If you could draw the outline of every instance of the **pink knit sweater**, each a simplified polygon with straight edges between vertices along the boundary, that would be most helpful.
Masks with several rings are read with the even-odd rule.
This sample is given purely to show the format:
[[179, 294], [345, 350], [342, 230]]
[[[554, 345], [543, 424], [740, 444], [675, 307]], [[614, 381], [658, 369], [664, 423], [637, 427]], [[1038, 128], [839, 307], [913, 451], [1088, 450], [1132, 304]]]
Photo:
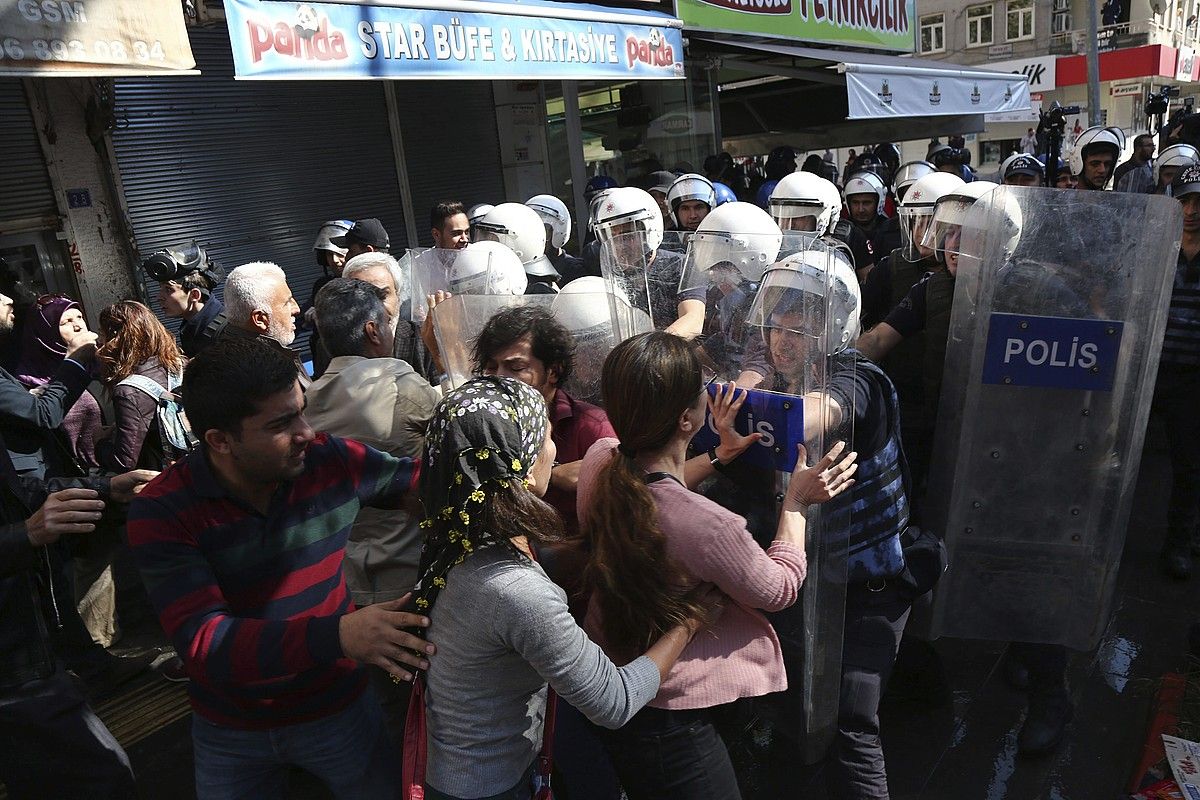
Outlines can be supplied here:
[[[669, 709], [707, 708], [788, 688], [779, 640], [761, 610], [778, 611], [795, 603], [807, 570], [804, 550], [792, 544], [774, 542], [765, 553], [746, 528], [744, 519], [668, 478], [647, 485], [657, 506], [659, 526], [666, 538], [668, 554], [688, 576], [687, 590], [701, 582], [712, 582], [733, 600], [714, 624], [698, 634], [686, 648], [649, 705]], [[594, 493], [594, 479], [600, 468], [612, 458], [618, 440], [608, 438], [597, 441], [585, 456], [580, 474], [577, 503], [580, 519], [585, 519]], [[608, 646], [601, 632], [600, 612], [593, 598], [583, 627], [617, 664], [624, 664], [639, 653], [621, 653]]]

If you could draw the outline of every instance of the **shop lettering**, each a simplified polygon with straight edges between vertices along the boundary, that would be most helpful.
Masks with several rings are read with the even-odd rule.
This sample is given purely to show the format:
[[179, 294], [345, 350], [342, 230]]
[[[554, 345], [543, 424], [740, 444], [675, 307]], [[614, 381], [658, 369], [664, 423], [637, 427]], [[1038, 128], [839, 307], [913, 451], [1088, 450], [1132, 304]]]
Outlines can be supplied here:
[[339, 31], [328, 32], [328, 18], [322, 18], [318, 27], [314, 29], [302, 24], [290, 25], [283, 22], [276, 22], [273, 27], [253, 20], [247, 20], [253, 62], [258, 63], [267, 52], [273, 51], [281, 55], [306, 60], [328, 61], [346, 59], [348, 54], [344, 35]]
[[906, 0], [798, 0], [798, 6], [801, 17], [806, 20], [811, 19], [838, 27], [902, 34], [909, 32]]
[[1009, 364], [1014, 357], [1023, 357], [1026, 362], [1032, 366], [1042, 366], [1074, 368], [1089, 370], [1096, 366], [1099, 346], [1091, 341], [1081, 344], [1077, 336], [1072, 339], [1066, 360], [1060, 358], [1060, 343], [1067, 350], [1065, 342], [1049, 341], [1042, 339], [1028, 341], [1013, 337], [1007, 338], [1003, 363]]
[[535, 30], [521, 30], [522, 59], [527, 62], [609, 63], [618, 64], [619, 60], [616, 47], [616, 37], [612, 34], [595, 34], [589, 29], [586, 33], [572, 34], [561, 31]]
[[701, 2], [721, 8], [750, 13], [771, 14], [790, 14], [792, 10], [791, 0], [701, 0]]
[[654, 67], [668, 67], [674, 63], [673, 49], [666, 41], [657, 30], [651, 30], [650, 37], [644, 40], [631, 35], [626, 38], [626, 46], [627, 66], [631, 69], [637, 61]]
[[420, 24], [410, 23], [407, 28], [402, 24], [379, 21], [373, 24], [367, 21], [359, 21], [357, 28], [357, 33], [360, 40], [362, 53], [368, 59], [375, 58], [381, 48], [384, 59], [428, 60], [430, 56], [426, 43], [426, 31]]
[[88, 22], [84, 2], [69, 2], [65, 0], [44, 0], [40, 2], [33, 0], [20, 0], [17, 5], [18, 11], [25, 20], [32, 22], [58, 23], [63, 22]]

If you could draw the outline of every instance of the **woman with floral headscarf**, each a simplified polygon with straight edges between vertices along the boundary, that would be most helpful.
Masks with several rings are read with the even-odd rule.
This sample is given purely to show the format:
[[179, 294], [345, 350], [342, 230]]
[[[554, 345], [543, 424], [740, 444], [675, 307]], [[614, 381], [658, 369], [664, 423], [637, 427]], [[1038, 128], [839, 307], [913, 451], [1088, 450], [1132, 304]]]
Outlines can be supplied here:
[[659, 683], [701, 624], [696, 618], [673, 627], [625, 667], [617, 668], [573, 621], [564, 592], [551, 582], [532, 556], [531, 547], [560, 535], [562, 522], [543, 500], [555, 456], [544, 400], [534, 388], [509, 378], [476, 378], [446, 396], [438, 405], [428, 429], [419, 489], [427, 518], [420, 524], [426, 534], [416, 606], [432, 618], [428, 635], [439, 651], [426, 676], [427, 756], [426, 798], [529, 798], [532, 770], [541, 743], [548, 685], [596, 723], [613, 729], [627, 722], [658, 690]]

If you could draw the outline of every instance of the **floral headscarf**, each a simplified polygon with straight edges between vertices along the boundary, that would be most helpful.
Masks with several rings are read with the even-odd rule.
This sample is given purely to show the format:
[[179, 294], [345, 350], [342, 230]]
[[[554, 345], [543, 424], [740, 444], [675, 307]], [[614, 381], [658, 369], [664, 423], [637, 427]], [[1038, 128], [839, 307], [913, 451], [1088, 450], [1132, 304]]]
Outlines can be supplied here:
[[428, 613], [451, 568], [476, 550], [509, 542], [504, 532], [484, 530], [481, 514], [489, 497], [498, 490], [509, 488], [509, 481], [526, 481], [545, 440], [548, 423], [545, 401], [537, 390], [512, 378], [482, 377], [469, 381], [447, 395], [437, 404], [427, 432], [418, 491], [426, 514], [420, 525], [425, 534], [416, 604], [419, 611]]

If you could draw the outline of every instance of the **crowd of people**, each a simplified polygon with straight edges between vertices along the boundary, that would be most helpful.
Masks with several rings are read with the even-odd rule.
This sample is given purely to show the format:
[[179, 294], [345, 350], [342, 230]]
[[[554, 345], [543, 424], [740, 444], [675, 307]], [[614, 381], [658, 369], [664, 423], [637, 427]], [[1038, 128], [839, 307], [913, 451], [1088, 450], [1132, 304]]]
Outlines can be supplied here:
[[[145, 304], [127, 299], [103, 309], [92, 332], [77, 301], [12, 287], [0, 297], [0, 335], [18, 343], [0, 369], [5, 570], [0, 719], [10, 733], [0, 772], [11, 797], [135, 797], [130, 760], [87, 704], [78, 681], [117, 680], [148, 665], [104, 652], [119, 635], [113, 557], [127, 546], [177, 660], [158, 666], [189, 687], [197, 797], [281, 798], [288, 767], [309, 771], [343, 798], [425, 797], [440, 800], [542, 797], [550, 778], [560, 798], [741, 798], [728, 739], [765, 725], [774, 759], [801, 761], [818, 741], [832, 797], [887, 798], [879, 702], [895, 670], [934, 693], [945, 688], [932, 647], [904, 633], [910, 614], [946, 569], [945, 548], [923, 528], [955, 278], [966, 253], [962, 219], [999, 186], [1044, 187], [1048, 165], [1027, 151], [1006, 158], [996, 182], [976, 179], [956, 142], [905, 164], [894, 144], [870, 147], [841, 173], [828, 157], [774, 150], [757, 187], [738, 177], [731, 158], [713, 157], [703, 174], [654, 171], [633, 187], [597, 175], [586, 186], [590, 218], [575, 233], [567, 205], [552, 194], [492, 205], [443, 201], [430, 210], [431, 248], [395, 252], [379, 219], [333, 220], [320, 225], [312, 251], [326, 274], [304, 293], [277, 264], [255, 261], [225, 272], [196, 244], [156, 252], [143, 264], [164, 315], [182, 321], [177, 340]], [[1183, 580], [1199, 548], [1200, 432], [1189, 405], [1200, 371], [1200, 154], [1185, 144], [1155, 150], [1140, 136], [1131, 162], [1116, 166], [1125, 142], [1117, 129], [1093, 128], [1052, 168], [1059, 189], [1118, 190], [1171, 194], [1183, 207], [1182, 242], [1156, 397], [1170, 426], [1174, 481], [1163, 569]], [[1029, 756], [1056, 749], [1072, 717], [1064, 646], [1013, 642], [1005, 671], [1029, 696], [1018, 749]], [[830, 608], [841, 633], [824, 697], [811, 697], [813, 620], [800, 610], [819, 552], [843, 565], [844, 603]], [[767, 468], [748, 455], [767, 434], [737, 427], [749, 389], [804, 399], [802, 431], [773, 450], [795, 468]], [[471, 297], [500, 298], [482, 319], [461, 303]], [[828, 731], [816, 720], [815, 702], [830, 706]], [[311, 360], [292, 347], [307, 327]]]

